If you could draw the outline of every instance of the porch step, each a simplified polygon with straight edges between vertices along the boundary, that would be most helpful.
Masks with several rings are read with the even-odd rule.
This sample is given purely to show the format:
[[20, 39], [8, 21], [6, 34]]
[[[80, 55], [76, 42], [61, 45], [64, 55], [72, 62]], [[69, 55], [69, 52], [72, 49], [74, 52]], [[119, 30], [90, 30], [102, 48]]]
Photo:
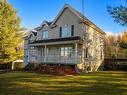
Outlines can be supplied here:
[[41, 66], [38, 68], [39, 72], [46, 74], [50, 74], [59, 75], [75, 75], [76, 73], [75, 69], [73, 68], [75, 67], [67, 66]]

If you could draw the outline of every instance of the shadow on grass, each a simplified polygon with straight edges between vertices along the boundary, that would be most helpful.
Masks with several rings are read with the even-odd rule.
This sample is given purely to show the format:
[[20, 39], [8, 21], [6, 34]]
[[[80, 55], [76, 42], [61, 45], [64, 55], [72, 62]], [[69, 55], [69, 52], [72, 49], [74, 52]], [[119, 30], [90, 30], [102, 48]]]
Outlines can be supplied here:
[[7, 69], [4, 70], [0, 69], [0, 74], [7, 73], [11, 71], [12, 70], [5, 70]]
[[127, 78], [127, 73], [125, 72], [98, 72], [81, 75], [73, 76], [62, 76], [44, 75], [36, 73], [20, 72], [12, 72], [10, 73], [5, 73], [0, 75], [0, 95], [127, 95], [127, 82], [126, 84]]

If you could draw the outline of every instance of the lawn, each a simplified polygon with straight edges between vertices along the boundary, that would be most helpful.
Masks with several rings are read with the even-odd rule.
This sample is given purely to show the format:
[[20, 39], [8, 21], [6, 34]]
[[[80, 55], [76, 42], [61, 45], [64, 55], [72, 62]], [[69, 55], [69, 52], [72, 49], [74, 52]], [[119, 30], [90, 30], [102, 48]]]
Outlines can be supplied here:
[[109, 71], [105, 72], [96, 72], [82, 75], [70, 76], [62, 76], [46, 75], [37, 73], [23, 72], [15, 72], [1, 73], [0, 76], [0, 95], [127, 95], [127, 72]]

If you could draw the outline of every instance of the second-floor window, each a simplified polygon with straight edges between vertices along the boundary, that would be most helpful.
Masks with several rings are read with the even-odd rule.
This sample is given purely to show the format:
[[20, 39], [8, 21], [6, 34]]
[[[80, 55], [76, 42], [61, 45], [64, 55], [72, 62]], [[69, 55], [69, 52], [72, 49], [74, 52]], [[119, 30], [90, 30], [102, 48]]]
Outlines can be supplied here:
[[48, 31], [43, 31], [42, 34], [42, 38], [44, 39], [48, 39]]
[[74, 35], [74, 25], [69, 26], [67, 25], [60, 27], [60, 37], [70, 37]]

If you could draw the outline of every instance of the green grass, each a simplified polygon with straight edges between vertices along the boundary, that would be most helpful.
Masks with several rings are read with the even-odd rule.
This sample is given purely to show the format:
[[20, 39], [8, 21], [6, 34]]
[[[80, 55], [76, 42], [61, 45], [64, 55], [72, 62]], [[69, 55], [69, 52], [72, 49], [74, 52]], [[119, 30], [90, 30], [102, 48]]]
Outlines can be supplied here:
[[0, 95], [127, 95], [127, 72], [109, 71], [105, 72], [96, 72], [82, 75], [70, 76], [57, 76], [40, 74], [36, 73], [20, 72], [14, 72], [4, 73], [0, 74]]

